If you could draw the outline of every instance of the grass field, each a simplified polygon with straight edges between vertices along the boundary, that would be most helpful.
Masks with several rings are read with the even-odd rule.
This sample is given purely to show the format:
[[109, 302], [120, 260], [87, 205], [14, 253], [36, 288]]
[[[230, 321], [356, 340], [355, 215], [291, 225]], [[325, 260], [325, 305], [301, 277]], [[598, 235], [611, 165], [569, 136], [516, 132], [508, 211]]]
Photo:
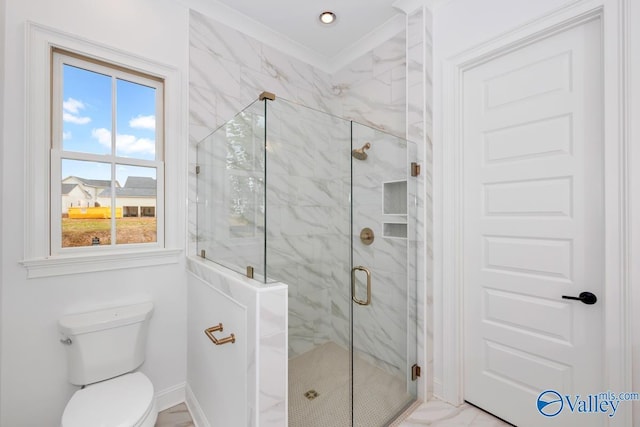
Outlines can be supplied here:
[[[76, 219], [62, 218], [62, 247], [70, 247], [91, 246], [93, 237], [98, 237], [100, 240], [100, 245], [107, 245], [111, 243], [111, 219]], [[133, 218], [120, 218], [116, 219], [116, 244], [156, 242], [157, 238], [157, 222], [155, 217], [149, 217], [139, 218], [135, 217]]]

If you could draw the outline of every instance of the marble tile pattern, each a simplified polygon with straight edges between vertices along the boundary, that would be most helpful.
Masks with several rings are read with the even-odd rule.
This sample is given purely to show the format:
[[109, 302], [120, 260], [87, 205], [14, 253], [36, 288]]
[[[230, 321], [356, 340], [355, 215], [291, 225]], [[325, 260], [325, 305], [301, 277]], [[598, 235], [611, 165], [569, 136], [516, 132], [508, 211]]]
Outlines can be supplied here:
[[[458, 407], [436, 400], [431, 400], [419, 406], [409, 414], [401, 421], [391, 423], [395, 427], [422, 427], [426, 426], [437, 427], [508, 427], [512, 425], [502, 421], [481, 410], [466, 403]], [[159, 413], [155, 427], [192, 427], [194, 424], [185, 404], [183, 403]], [[325, 423], [320, 425], [329, 425]]]
[[402, 31], [378, 47], [360, 57], [332, 76], [332, 93], [336, 98], [334, 102], [337, 108], [336, 114], [340, 116], [397, 136], [406, 137], [406, 32]]
[[407, 139], [417, 142], [417, 158], [423, 161], [421, 175], [417, 177], [415, 189], [416, 199], [415, 235], [415, 257], [409, 258], [416, 263], [408, 271], [416, 277], [409, 280], [416, 283], [417, 297], [418, 360], [426, 362], [424, 374], [419, 380], [421, 384], [426, 379], [426, 387], [422, 384], [419, 388], [421, 400], [429, 399], [433, 391], [433, 273], [432, 230], [433, 217], [432, 210], [432, 128], [432, 113], [433, 97], [432, 82], [433, 68], [431, 35], [432, 31], [432, 17], [428, 8], [422, 6], [407, 16], [407, 91]]
[[197, 224], [203, 201], [198, 197], [198, 180], [194, 170], [198, 162], [197, 145], [213, 132], [255, 101], [261, 92], [270, 91], [283, 98], [324, 111], [331, 111], [333, 107], [329, 95], [331, 88], [330, 76], [303, 62], [287, 56], [275, 49], [200, 13], [192, 10], [190, 14], [189, 45], [190, 62], [189, 89], [189, 186], [188, 190], [189, 248], [190, 253], [199, 253], [198, 244], [200, 238], [211, 237], [199, 234]]
[[[430, 78], [419, 80], [417, 74], [426, 61], [421, 52], [430, 52], [429, 42], [417, 28], [427, 17], [409, 16], [409, 32], [404, 31], [331, 76], [193, 10], [190, 16], [190, 142], [189, 219], [190, 253], [198, 253], [201, 247], [230, 265], [258, 264], [263, 255], [258, 220], [246, 227], [257, 231], [252, 237], [218, 239], [229, 234], [228, 214], [230, 206], [228, 171], [207, 164], [227, 164], [230, 145], [212, 141], [227, 136], [228, 128], [208, 135], [251, 104], [264, 89], [293, 103], [273, 102], [267, 117], [266, 195], [267, 276], [289, 285], [289, 356], [296, 356], [330, 340], [346, 346], [350, 338], [350, 238], [356, 239], [363, 225], [374, 229], [378, 238], [372, 247], [365, 248], [355, 245], [354, 262], [373, 267], [377, 285], [371, 310], [358, 311], [356, 321], [363, 325], [356, 345], [363, 354], [371, 353], [383, 369], [406, 377], [406, 368], [414, 362], [403, 355], [410, 326], [426, 321], [424, 303], [415, 310], [415, 298], [426, 298], [425, 277], [423, 243], [428, 236], [424, 231], [429, 204], [424, 198], [431, 165], [423, 165], [423, 173], [410, 193], [417, 202], [416, 216], [405, 218], [416, 239], [382, 239], [382, 182], [406, 179], [407, 147], [402, 141], [372, 129], [379, 129], [418, 142], [416, 156], [427, 156], [430, 142], [430, 100], [409, 94], [429, 92]], [[349, 206], [350, 182], [350, 123], [335, 115], [367, 124], [357, 127], [354, 148], [371, 141], [370, 160], [354, 164], [354, 227], [351, 235]], [[248, 137], [239, 144], [248, 153], [256, 140]], [[424, 342], [418, 343], [418, 360], [426, 358]], [[201, 175], [195, 176], [195, 164], [201, 165]], [[243, 170], [246, 176], [260, 169]], [[269, 337], [274, 341], [283, 340], [275, 334]], [[295, 102], [315, 109], [293, 106]]]
[[438, 427], [507, 427], [511, 425], [473, 406], [466, 403], [457, 407], [441, 401], [435, 400], [430, 400], [417, 408], [405, 419], [397, 425], [400, 427], [421, 427], [425, 426]]
[[[350, 143], [350, 123], [334, 116], [284, 101], [268, 104], [267, 115], [267, 263], [269, 276], [289, 285], [289, 357], [294, 357], [330, 340], [335, 341], [332, 308], [346, 298], [348, 290], [349, 228], [350, 215], [348, 197], [350, 189], [348, 183]], [[341, 343], [346, 344], [347, 333], [339, 333]], [[332, 292], [332, 288], [341, 288], [341, 292]]]
[[[407, 141], [361, 125], [353, 125], [354, 146], [360, 146], [366, 142], [371, 144], [366, 160], [353, 160], [352, 176], [353, 232], [353, 263], [367, 267], [372, 273], [372, 301], [370, 306], [353, 305], [354, 334], [354, 348], [360, 356], [397, 377], [406, 380], [409, 365], [416, 363], [415, 352], [407, 358], [407, 321], [409, 313], [408, 266], [408, 239], [400, 237], [385, 236], [384, 224], [396, 224], [400, 227], [406, 227], [408, 210], [406, 199], [406, 186], [388, 185], [384, 184], [407, 184]], [[372, 228], [376, 237], [371, 245], [365, 245], [359, 240], [360, 231], [366, 227]], [[363, 299], [366, 287], [365, 275], [359, 272], [356, 276], [359, 298]], [[394, 197], [393, 191], [401, 191], [400, 197]]]

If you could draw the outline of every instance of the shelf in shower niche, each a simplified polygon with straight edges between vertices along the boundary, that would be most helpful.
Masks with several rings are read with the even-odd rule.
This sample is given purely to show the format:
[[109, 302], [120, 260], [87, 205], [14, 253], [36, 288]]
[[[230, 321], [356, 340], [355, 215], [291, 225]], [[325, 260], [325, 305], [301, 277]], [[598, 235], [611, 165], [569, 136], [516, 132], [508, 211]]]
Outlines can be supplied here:
[[407, 180], [402, 180], [398, 181], [383, 182], [383, 214], [388, 215], [407, 215]]
[[395, 223], [383, 222], [383, 238], [397, 238], [406, 239], [408, 235], [407, 228], [407, 223]]

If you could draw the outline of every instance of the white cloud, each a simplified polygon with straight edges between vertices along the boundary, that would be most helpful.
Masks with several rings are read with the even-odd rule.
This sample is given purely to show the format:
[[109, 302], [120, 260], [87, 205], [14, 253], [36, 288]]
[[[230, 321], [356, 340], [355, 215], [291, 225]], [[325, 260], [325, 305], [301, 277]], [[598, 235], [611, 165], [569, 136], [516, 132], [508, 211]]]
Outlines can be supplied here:
[[63, 109], [68, 112], [74, 114], [78, 114], [80, 110], [85, 108], [85, 106], [83, 102], [70, 97], [65, 101], [63, 101]]
[[63, 132], [63, 140], [70, 140], [72, 138], [72, 134], [69, 130], [68, 132]]
[[131, 119], [129, 122], [129, 124], [132, 128], [141, 129], [155, 130], [156, 121], [155, 120], [155, 115], [143, 116], [140, 115]]
[[[144, 154], [155, 155], [155, 141], [147, 138], [139, 138], [133, 135], [119, 134], [116, 137], [116, 141], [117, 151], [121, 154], [127, 155], [136, 154]], [[99, 144], [109, 147], [111, 146], [111, 131], [104, 128], [92, 129], [92, 137], [98, 140]]]
[[63, 112], [63, 121], [68, 122], [76, 124], [80, 124], [80, 125], [89, 123], [92, 120], [88, 117], [85, 117], [77, 116], [67, 112]]
[[108, 130], [104, 128], [99, 128], [97, 129], [93, 129], [92, 132], [92, 137], [98, 140], [99, 143], [107, 147], [111, 147], [111, 132]]
[[89, 123], [92, 119], [89, 117], [79, 115], [80, 111], [84, 109], [86, 105], [81, 101], [70, 97], [65, 101], [63, 101], [63, 121], [81, 125]]

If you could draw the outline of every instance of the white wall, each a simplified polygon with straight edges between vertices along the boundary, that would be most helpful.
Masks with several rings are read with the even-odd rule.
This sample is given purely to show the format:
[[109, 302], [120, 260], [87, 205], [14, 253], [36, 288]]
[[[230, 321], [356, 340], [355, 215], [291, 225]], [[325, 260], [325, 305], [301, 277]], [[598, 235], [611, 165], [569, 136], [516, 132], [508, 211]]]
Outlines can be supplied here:
[[461, 52], [484, 42], [505, 32], [519, 27], [542, 15], [569, 3], [575, 2], [575, 0], [481, 0], [451, 0], [436, 9], [434, 23], [434, 49], [441, 58], [446, 58], [452, 54]]
[[[182, 386], [186, 377], [186, 275], [183, 263], [153, 267], [27, 280], [25, 270], [19, 263], [24, 252], [24, 189], [22, 183], [24, 174], [25, 116], [25, 21], [31, 21], [176, 68], [182, 73], [181, 91], [185, 97], [188, 62], [188, 11], [172, 0], [153, 0], [94, 2], [75, 0], [6, 0], [6, 25], [0, 38], [5, 49], [2, 63], [4, 68], [3, 120], [2, 163], [2, 245], [0, 252], [2, 258], [1, 327], [2, 345], [0, 353], [1, 375], [0, 426], [49, 426], [58, 425], [64, 407], [75, 388], [67, 383], [63, 347], [58, 341], [56, 322], [63, 314], [116, 304], [150, 300], [155, 303], [155, 312], [151, 322], [147, 359], [142, 369], [153, 382], [158, 393]], [[167, 183], [167, 191], [185, 192], [174, 183]], [[186, 131], [182, 140], [173, 143], [187, 143]]]

